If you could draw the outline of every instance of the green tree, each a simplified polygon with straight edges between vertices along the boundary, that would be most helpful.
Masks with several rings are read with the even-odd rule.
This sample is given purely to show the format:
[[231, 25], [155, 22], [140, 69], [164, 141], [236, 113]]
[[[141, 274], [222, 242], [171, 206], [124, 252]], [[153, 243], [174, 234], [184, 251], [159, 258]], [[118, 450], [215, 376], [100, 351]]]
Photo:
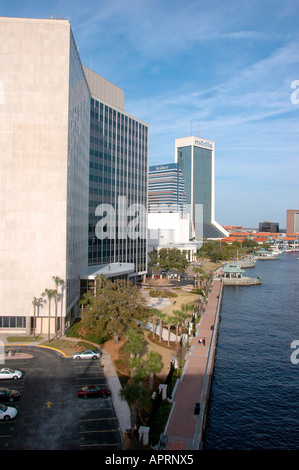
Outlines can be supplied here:
[[94, 296], [96, 296], [96, 294], [97, 290], [102, 288], [104, 286], [108, 279], [105, 275], [101, 274], [99, 275], [97, 275], [96, 274], [94, 283], [95, 287]]
[[166, 316], [165, 322], [166, 322], [168, 330], [167, 343], [169, 347], [170, 345], [170, 340], [171, 326], [174, 324], [175, 320], [173, 316], [171, 315], [167, 315], [169, 316]]
[[160, 311], [158, 309], [152, 308], [150, 312], [151, 312], [152, 320], [152, 326], [153, 334], [153, 338], [155, 338], [155, 333], [157, 317], [159, 317]]
[[147, 357], [146, 364], [146, 368], [150, 376], [149, 379], [149, 387], [152, 392], [153, 389], [154, 381], [156, 374], [160, 372], [162, 370], [163, 366], [161, 359], [161, 357], [159, 353], [154, 351], [149, 352], [149, 353]]
[[98, 288], [91, 308], [88, 312], [88, 316], [93, 318], [93, 323], [100, 319], [105, 323], [105, 327], [108, 333], [114, 337], [114, 342], [118, 342], [121, 337], [125, 336], [130, 328], [138, 328], [138, 324], [144, 323], [150, 318], [150, 308], [147, 306], [146, 301], [136, 286], [127, 281], [119, 279], [112, 282], [108, 278], [99, 290]]
[[127, 401], [128, 405], [130, 409], [131, 431], [131, 437], [134, 438], [134, 432], [137, 426], [139, 420], [143, 425], [144, 423], [142, 416], [142, 411], [144, 407], [150, 406], [151, 402], [150, 396], [148, 391], [144, 385], [135, 382], [131, 382], [124, 385], [120, 391], [120, 395], [121, 399]]
[[[65, 284], [64, 280], [60, 278], [57, 276], [53, 276], [52, 278], [55, 284], [56, 289], [55, 290], [55, 334], [57, 339], [58, 333], [58, 310], [58, 292], [59, 286], [61, 286]], [[60, 325], [60, 329], [62, 332], [62, 324]], [[61, 321], [62, 323], [62, 318], [61, 317]]]
[[43, 300], [43, 298], [41, 297], [38, 298], [34, 297], [32, 303], [32, 304], [34, 308], [34, 312], [33, 329], [33, 335], [35, 339], [36, 333], [36, 308], [40, 306]]
[[159, 320], [159, 328], [160, 330], [159, 335], [159, 339], [160, 343], [162, 341], [163, 325], [165, 323], [167, 316], [166, 318], [166, 314], [161, 311], [157, 311], [157, 316]]
[[180, 310], [176, 310], [174, 311], [173, 312], [174, 316], [174, 320], [176, 327], [176, 342], [178, 342], [178, 336], [182, 334], [182, 326], [185, 321], [188, 317], [188, 313], [186, 313]]
[[158, 251], [150, 252], [151, 265], [157, 269], [166, 270], [168, 275], [169, 270], [175, 270], [180, 273], [184, 271], [189, 265], [185, 252], [181, 252], [178, 248], [163, 248]]
[[92, 305], [92, 301], [93, 299], [91, 295], [85, 292], [84, 292], [81, 297], [79, 302], [81, 307], [81, 319], [83, 323], [84, 321], [84, 307], [90, 306]]
[[143, 372], [143, 362], [140, 357], [143, 351], [145, 342], [144, 337], [138, 330], [134, 329], [130, 329], [127, 333], [127, 340], [126, 344], [125, 349], [130, 352], [130, 358], [129, 363], [131, 370], [131, 379], [133, 379], [136, 374], [136, 370], [139, 370], [138, 376], [138, 380], [142, 379], [145, 375]]
[[256, 241], [248, 239], [249, 238], [247, 238], [243, 240], [242, 245], [243, 247], [250, 248], [252, 249], [257, 247], [258, 245], [258, 243]]

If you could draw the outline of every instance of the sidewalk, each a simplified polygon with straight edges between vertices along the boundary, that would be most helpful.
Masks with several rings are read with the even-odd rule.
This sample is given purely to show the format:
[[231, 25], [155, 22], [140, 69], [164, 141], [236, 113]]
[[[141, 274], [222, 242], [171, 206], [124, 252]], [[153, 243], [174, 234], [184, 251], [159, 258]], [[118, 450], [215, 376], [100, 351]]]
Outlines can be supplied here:
[[[181, 379], [177, 387], [173, 402], [173, 406], [165, 431], [168, 437], [167, 450], [198, 450], [198, 441], [201, 430], [201, 425], [208, 398], [205, 387], [207, 383], [205, 379], [208, 362], [209, 351], [212, 346], [211, 342], [216, 315], [219, 295], [221, 286], [220, 280], [215, 279], [213, 285], [212, 290], [209, 296], [208, 303], [197, 328], [196, 336], [192, 338], [190, 351], [187, 356], [186, 362]], [[195, 414], [195, 410], [196, 404], [200, 404], [200, 413]], [[206, 338], [205, 345], [199, 343], [199, 338]]]
[[104, 373], [111, 391], [113, 404], [119, 421], [121, 430], [124, 436], [127, 430], [131, 428], [130, 410], [127, 402], [121, 399], [119, 393], [122, 388], [116, 371], [114, 367], [110, 356], [106, 350], [101, 347], [102, 356], [101, 361], [104, 368]]

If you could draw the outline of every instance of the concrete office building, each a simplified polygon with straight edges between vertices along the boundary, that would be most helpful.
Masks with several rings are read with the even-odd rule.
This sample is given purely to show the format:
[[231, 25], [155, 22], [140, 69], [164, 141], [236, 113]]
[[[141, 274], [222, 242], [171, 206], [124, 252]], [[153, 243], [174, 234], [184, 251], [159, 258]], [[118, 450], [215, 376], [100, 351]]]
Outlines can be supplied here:
[[286, 233], [288, 234], [292, 234], [299, 233], [299, 209], [297, 210], [289, 210], [291, 209], [287, 210], [286, 219]]
[[259, 223], [259, 232], [264, 232], [279, 233], [279, 222], [265, 221]]
[[[75, 316], [80, 292], [80, 274], [83, 280], [89, 277], [88, 269], [89, 263], [105, 266], [110, 262], [115, 276], [120, 272], [132, 275], [146, 270], [144, 259], [134, 244], [129, 246], [130, 258], [120, 255], [119, 247], [110, 246], [109, 257], [105, 251], [106, 247], [95, 255], [89, 248], [91, 216], [89, 210], [93, 203], [100, 204], [104, 201], [92, 192], [92, 181], [101, 174], [112, 184], [124, 184], [133, 179], [135, 184], [128, 198], [128, 204], [139, 201], [138, 182], [134, 175], [137, 167], [142, 172], [147, 164], [147, 126], [134, 119], [126, 134], [114, 136], [110, 119], [118, 118], [117, 125], [121, 125], [121, 119], [130, 119], [123, 111], [124, 100], [122, 91], [98, 75], [83, 68], [68, 20], [44, 19], [0, 18], [0, 140], [1, 148], [0, 165], [1, 191], [0, 204], [1, 218], [0, 235], [0, 331], [32, 334], [34, 309], [32, 303], [34, 297], [39, 298], [44, 290], [56, 288], [52, 276], [58, 276], [66, 282], [59, 291], [58, 316], [62, 334]], [[47, 333], [49, 323], [48, 302], [40, 305], [36, 311], [36, 333]], [[96, 108], [103, 106], [105, 126], [97, 128]], [[110, 192], [106, 186], [102, 193], [108, 197], [104, 200], [114, 205], [117, 192]], [[50, 326], [51, 334], [55, 331], [55, 304], [52, 300]], [[89, 155], [98, 157], [99, 173], [89, 171], [97, 162]], [[101, 155], [97, 140], [102, 139], [107, 150]], [[117, 165], [118, 170], [109, 178], [106, 173]], [[142, 165], [138, 162], [139, 154], [135, 146], [142, 149]], [[119, 260], [126, 260], [131, 265], [124, 268]], [[141, 183], [146, 187], [147, 167]], [[97, 184], [98, 192], [102, 191], [102, 183], [99, 178]], [[129, 163], [120, 169], [122, 159], [127, 159]], [[131, 139], [131, 133], [138, 133], [138, 137]], [[100, 169], [100, 160], [106, 168]], [[129, 177], [122, 178], [126, 170]], [[136, 252], [139, 257], [135, 267]]]
[[210, 238], [222, 238], [229, 235], [224, 228], [215, 221], [215, 167], [214, 142], [192, 136], [175, 140], [175, 161], [179, 166], [182, 171], [185, 185], [186, 197], [186, 201], [190, 216], [190, 237], [200, 239], [203, 237]]

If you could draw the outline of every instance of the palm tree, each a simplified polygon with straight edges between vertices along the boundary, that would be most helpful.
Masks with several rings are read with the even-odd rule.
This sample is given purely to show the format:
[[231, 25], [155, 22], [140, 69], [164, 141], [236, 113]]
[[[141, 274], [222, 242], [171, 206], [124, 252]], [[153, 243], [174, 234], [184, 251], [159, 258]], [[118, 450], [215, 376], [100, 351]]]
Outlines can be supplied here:
[[131, 369], [131, 376], [132, 380], [134, 379], [135, 371], [142, 368], [142, 360], [140, 359], [140, 355], [144, 346], [144, 339], [142, 334], [138, 331], [134, 329], [130, 329], [127, 333], [127, 341], [125, 349], [130, 352], [131, 357], [129, 362]]
[[135, 356], [131, 356], [128, 362], [128, 363], [131, 370], [131, 384], [135, 383], [139, 383], [143, 381], [146, 378], [147, 374], [147, 370], [145, 366], [145, 362], [141, 357]]
[[173, 316], [169, 315], [168, 315], [165, 320], [166, 324], [167, 324], [168, 332], [168, 336], [167, 343], [169, 347], [170, 344], [170, 330], [173, 323]]
[[41, 298], [43, 297], [38, 298], [34, 297], [32, 303], [32, 304], [34, 308], [34, 314], [33, 331], [33, 335], [35, 339], [36, 327], [36, 307], [40, 306], [41, 303], [43, 299]]
[[58, 332], [57, 323], [57, 319], [58, 301], [58, 289], [60, 284], [62, 286], [64, 283], [63, 279], [62, 279], [57, 276], [53, 276], [52, 278], [54, 282], [56, 287], [55, 298], [55, 327], [56, 339], [57, 337]]
[[54, 289], [45, 289], [45, 290], [42, 294], [43, 297], [47, 297], [49, 306], [49, 311], [48, 328], [48, 341], [50, 341], [50, 327], [51, 309], [51, 300], [56, 294], [56, 290]]
[[160, 331], [159, 340], [161, 343], [162, 339], [162, 334], [163, 328], [163, 324], [166, 318], [166, 314], [160, 311], [157, 311], [157, 316], [159, 319]]
[[81, 319], [83, 323], [84, 318], [83, 317], [84, 311], [84, 307], [91, 304], [91, 301], [92, 299], [89, 293], [84, 292], [81, 297], [79, 303], [80, 301], [81, 311]]
[[159, 313], [161, 312], [157, 309], [153, 308], [152, 310], [151, 308], [152, 320], [152, 326], [153, 334], [153, 338], [155, 338], [155, 334], [156, 324], [157, 315], [159, 318]]
[[149, 353], [147, 357], [146, 366], [147, 370], [150, 375], [149, 384], [150, 390], [153, 390], [154, 381], [155, 375], [161, 371], [163, 367], [163, 365], [161, 361], [161, 357], [159, 353], [154, 351], [149, 352]]
[[182, 321], [182, 312], [179, 310], [174, 310], [173, 313], [173, 321], [175, 322], [176, 328], [176, 344], [178, 341], [178, 337], [179, 327]]
[[181, 336], [182, 332], [182, 324], [184, 324], [189, 315], [189, 314], [184, 311], [180, 310], [175, 310], [174, 313], [175, 313], [175, 317], [177, 322], [177, 330], [179, 330]]

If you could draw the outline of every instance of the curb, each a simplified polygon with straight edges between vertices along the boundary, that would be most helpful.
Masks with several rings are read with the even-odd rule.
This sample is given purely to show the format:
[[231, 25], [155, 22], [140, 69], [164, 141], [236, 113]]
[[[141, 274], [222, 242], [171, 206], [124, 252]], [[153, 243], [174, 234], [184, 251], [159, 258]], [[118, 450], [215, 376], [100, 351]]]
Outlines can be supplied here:
[[70, 358], [71, 356], [56, 348], [50, 347], [51, 346], [46, 346], [41, 344], [37, 344], [36, 346], [42, 348], [53, 350], [59, 353], [65, 357]]

